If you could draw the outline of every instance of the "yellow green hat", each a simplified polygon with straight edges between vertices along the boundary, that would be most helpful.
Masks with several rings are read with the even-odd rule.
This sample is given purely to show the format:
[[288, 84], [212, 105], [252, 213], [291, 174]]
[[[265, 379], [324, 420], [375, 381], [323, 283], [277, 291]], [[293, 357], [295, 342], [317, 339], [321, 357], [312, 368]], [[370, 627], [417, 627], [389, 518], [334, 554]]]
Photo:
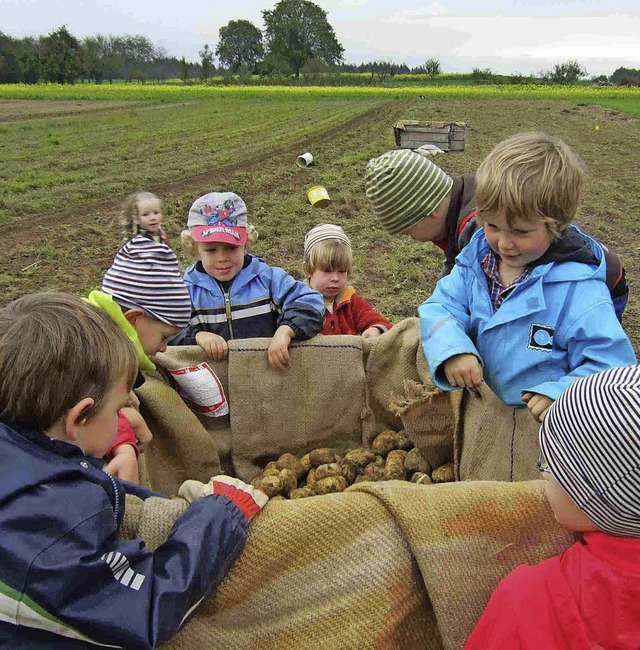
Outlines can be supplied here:
[[409, 149], [400, 149], [387, 152], [376, 158], [371, 159], [366, 166], [365, 179], [365, 192], [373, 211], [382, 227], [390, 234], [398, 234], [407, 230], [431, 213], [439, 205], [449, 192], [453, 184], [452, 178], [427, 158]]

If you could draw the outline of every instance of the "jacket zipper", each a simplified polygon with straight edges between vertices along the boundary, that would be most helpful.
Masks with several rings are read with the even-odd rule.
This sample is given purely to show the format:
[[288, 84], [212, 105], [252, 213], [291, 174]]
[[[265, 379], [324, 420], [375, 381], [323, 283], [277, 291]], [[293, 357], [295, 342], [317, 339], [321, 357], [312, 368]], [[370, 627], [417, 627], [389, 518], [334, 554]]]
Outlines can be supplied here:
[[230, 338], [232, 339], [234, 338], [231, 315], [230, 293], [223, 290], [223, 294], [225, 303], [225, 311], [229, 330]]
[[118, 520], [119, 506], [119, 494], [116, 482], [114, 478], [110, 473], [103, 470], [107, 475], [110, 479], [114, 490], [115, 498], [114, 510], [115, 514], [116, 521]]

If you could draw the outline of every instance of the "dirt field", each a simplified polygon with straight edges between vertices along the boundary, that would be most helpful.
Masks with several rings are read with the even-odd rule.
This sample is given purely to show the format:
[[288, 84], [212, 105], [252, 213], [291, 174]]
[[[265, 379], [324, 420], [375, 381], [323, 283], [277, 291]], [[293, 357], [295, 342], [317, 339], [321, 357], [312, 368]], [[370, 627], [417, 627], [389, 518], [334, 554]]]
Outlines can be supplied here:
[[[206, 140], [174, 150], [173, 157], [197, 156], [197, 164], [184, 167], [192, 170], [176, 179], [174, 164], [164, 175], [162, 160], [156, 166], [154, 180], [144, 186], [164, 199], [168, 232], [176, 250], [189, 205], [199, 194], [216, 189], [237, 191], [247, 202], [252, 220], [261, 234], [254, 252], [300, 277], [302, 242], [307, 229], [322, 221], [341, 223], [352, 239], [356, 256], [355, 286], [383, 313], [395, 321], [412, 314], [433, 288], [442, 259], [440, 251], [432, 245], [411, 243], [407, 238], [390, 238], [378, 229], [364, 197], [363, 172], [367, 160], [394, 146], [392, 126], [397, 119], [431, 119], [468, 122], [469, 128], [466, 152], [442, 156], [435, 161], [450, 173], [472, 172], [495, 143], [516, 131], [541, 129], [562, 137], [580, 153], [590, 170], [583, 205], [577, 223], [621, 255], [630, 281], [632, 294], [624, 323], [637, 351], [640, 343], [638, 292], [640, 288], [640, 175], [636, 164], [640, 157], [640, 120], [596, 106], [575, 105], [568, 102], [475, 99], [438, 101], [405, 100], [360, 102], [351, 114], [341, 106], [339, 119], [324, 119], [319, 127], [310, 122], [287, 136], [286, 122], [276, 126], [284, 131], [269, 147], [232, 145], [213, 129]], [[19, 190], [0, 190], [0, 207], [12, 205], [7, 222], [0, 229], [3, 252], [0, 264], [0, 303], [35, 290], [55, 289], [82, 293], [98, 285], [120, 242], [114, 220], [125, 192], [100, 194], [100, 184], [111, 180], [108, 165], [93, 179], [91, 192], [74, 191], [57, 210], [33, 209], [29, 201], [21, 203]], [[47, 122], [55, 136], [56, 121], [74, 119], [75, 109], [66, 103], [46, 102], [35, 108], [19, 102], [0, 103], [1, 132]], [[92, 111], [121, 121], [125, 130], [132, 108], [85, 104], [75, 107], [83, 120]], [[314, 183], [326, 186], [333, 202], [326, 210], [313, 209], [306, 201], [305, 191]], [[114, 150], [112, 173], [129, 192], [140, 188], [137, 183], [127, 188], [128, 169]], [[308, 169], [297, 168], [294, 158], [303, 151], [312, 151], [318, 164]], [[145, 152], [166, 146], [162, 131], [146, 137]], [[255, 103], [251, 119], [266, 120], [273, 105]], [[15, 170], [0, 162], [0, 181], [6, 187]], [[45, 163], [53, 168], [61, 162], [54, 149]], [[216, 165], [202, 150], [218, 153]], [[130, 169], [137, 164], [135, 158], [127, 162]]]

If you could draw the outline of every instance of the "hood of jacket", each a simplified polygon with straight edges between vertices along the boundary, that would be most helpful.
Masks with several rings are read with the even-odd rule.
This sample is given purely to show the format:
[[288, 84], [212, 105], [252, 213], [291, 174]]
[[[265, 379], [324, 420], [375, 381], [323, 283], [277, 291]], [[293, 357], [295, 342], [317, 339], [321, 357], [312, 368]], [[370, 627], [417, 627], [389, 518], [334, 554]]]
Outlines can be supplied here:
[[[542, 257], [532, 263], [531, 279], [544, 278], [544, 282], [565, 282], [569, 278], [573, 281], [593, 279], [606, 280], [606, 263], [603, 249], [598, 242], [584, 233], [576, 226], [571, 223], [558, 240], [554, 241]], [[479, 265], [475, 266], [476, 262], [484, 257], [489, 250], [489, 245], [484, 235], [484, 229], [478, 229], [467, 246], [463, 250], [456, 259], [456, 264], [470, 268], [477, 276], [484, 273]]]
[[[250, 254], [245, 254], [244, 263], [243, 267], [238, 273], [227, 285], [239, 290], [249, 283], [253, 278], [269, 268], [263, 260]], [[197, 286], [206, 290], [215, 292], [222, 291], [222, 286], [215, 278], [206, 272], [200, 260], [187, 268], [184, 276], [184, 280], [187, 285]]]

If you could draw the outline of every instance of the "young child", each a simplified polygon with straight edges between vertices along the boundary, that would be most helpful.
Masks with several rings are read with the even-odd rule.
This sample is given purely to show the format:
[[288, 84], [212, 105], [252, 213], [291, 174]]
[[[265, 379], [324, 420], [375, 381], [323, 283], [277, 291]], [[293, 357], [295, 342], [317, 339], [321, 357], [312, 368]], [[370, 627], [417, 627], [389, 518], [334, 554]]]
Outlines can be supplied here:
[[[92, 291], [86, 300], [108, 314], [134, 345], [137, 353], [139, 370], [136, 388], [144, 382], [143, 372], [154, 372], [155, 366], [149, 357], [166, 350], [168, 340], [188, 324], [191, 307], [188, 292], [180, 273], [176, 256], [168, 246], [139, 235], [126, 243], [116, 255], [111, 266], [106, 272], [103, 278], [101, 291]], [[107, 453], [107, 470], [123, 479], [132, 480], [138, 475], [137, 457], [142, 445], [150, 441], [151, 435], [142, 418], [133, 408], [125, 408], [121, 414], [118, 435], [114, 448]], [[132, 393], [131, 399], [134, 404], [138, 401]]]
[[146, 237], [158, 243], [163, 243], [168, 246], [169, 242], [166, 233], [162, 227], [162, 205], [160, 199], [151, 192], [141, 191], [129, 195], [126, 199], [119, 218], [123, 233], [123, 239], [125, 243], [132, 238], [139, 235]]
[[640, 645], [640, 368], [634, 366], [609, 370], [577, 381], [555, 403], [540, 428], [540, 470], [545, 472], [547, 498], [557, 521], [568, 529], [583, 532], [582, 539], [563, 553], [533, 566], [520, 566], [500, 582], [465, 647], [470, 650], [562, 648], [580, 650], [584, 648], [609, 648], [636, 650]]
[[[67, 294], [46, 293], [24, 296], [0, 311], [0, 527], [0, 581], [2, 585], [2, 613], [0, 620], [0, 647], [61, 649], [100, 647], [155, 648], [175, 635], [195, 606], [219, 584], [243, 548], [251, 518], [268, 500], [263, 493], [229, 477], [214, 477], [207, 487], [201, 485], [200, 495], [209, 494], [192, 503], [176, 521], [166, 542], [150, 553], [142, 540], [118, 541], [118, 532], [123, 520], [126, 493], [132, 489], [138, 497], [162, 496], [140, 487], [122, 483], [103, 471], [101, 458], [111, 446], [116, 433], [118, 412], [126, 403], [138, 369], [136, 349], [111, 318], [85, 301]], [[193, 488], [184, 495], [192, 502]]]
[[305, 237], [303, 263], [304, 273], [309, 285], [322, 294], [326, 311], [324, 325], [321, 335], [360, 335], [364, 338], [376, 338], [392, 327], [391, 323], [375, 311], [367, 301], [356, 293], [354, 288], [346, 285], [353, 266], [353, 259], [350, 241], [342, 228], [332, 224], [319, 224], [310, 230]]
[[[451, 177], [426, 157], [408, 149], [392, 150], [368, 162], [365, 177], [366, 195], [381, 226], [390, 234], [407, 234], [417, 241], [432, 241], [446, 254], [440, 278], [451, 272], [457, 256], [468, 243], [478, 227], [476, 204], [476, 174], [455, 175]], [[602, 245], [606, 263], [606, 280], [619, 321], [627, 303], [629, 290], [619, 257]]]
[[198, 261], [187, 269], [184, 278], [187, 285], [193, 306], [189, 327], [171, 342], [172, 345], [200, 345], [211, 359], [220, 360], [226, 357], [228, 350], [227, 341], [231, 339], [258, 337], [272, 337], [268, 350], [268, 360], [272, 367], [282, 370], [288, 366], [290, 359], [288, 348], [292, 339], [307, 340], [321, 331], [324, 320], [324, 303], [321, 295], [302, 282], [295, 280], [281, 268], [271, 267], [258, 258], [246, 253], [247, 231], [247, 214], [245, 202], [236, 194], [229, 192], [213, 192], [199, 197], [190, 208], [188, 219], [188, 229], [181, 234], [186, 249], [198, 256]]
[[[439, 281], [433, 295], [419, 307], [423, 348], [435, 385], [446, 391], [461, 387], [476, 388], [484, 381], [506, 407], [517, 408], [525, 404], [539, 422], [553, 402], [575, 379], [610, 368], [635, 363], [633, 348], [616, 317], [605, 282], [605, 263], [602, 247], [570, 223], [579, 203], [583, 175], [579, 160], [565, 142], [542, 133], [524, 133], [512, 137], [497, 145], [482, 163], [477, 174], [477, 218], [484, 230], [478, 230], [458, 257], [451, 273]], [[528, 432], [512, 432], [519, 437], [538, 436], [533, 426]], [[474, 441], [464, 439], [462, 449], [473, 449]], [[491, 441], [484, 439], [481, 444], [490, 447]]]

